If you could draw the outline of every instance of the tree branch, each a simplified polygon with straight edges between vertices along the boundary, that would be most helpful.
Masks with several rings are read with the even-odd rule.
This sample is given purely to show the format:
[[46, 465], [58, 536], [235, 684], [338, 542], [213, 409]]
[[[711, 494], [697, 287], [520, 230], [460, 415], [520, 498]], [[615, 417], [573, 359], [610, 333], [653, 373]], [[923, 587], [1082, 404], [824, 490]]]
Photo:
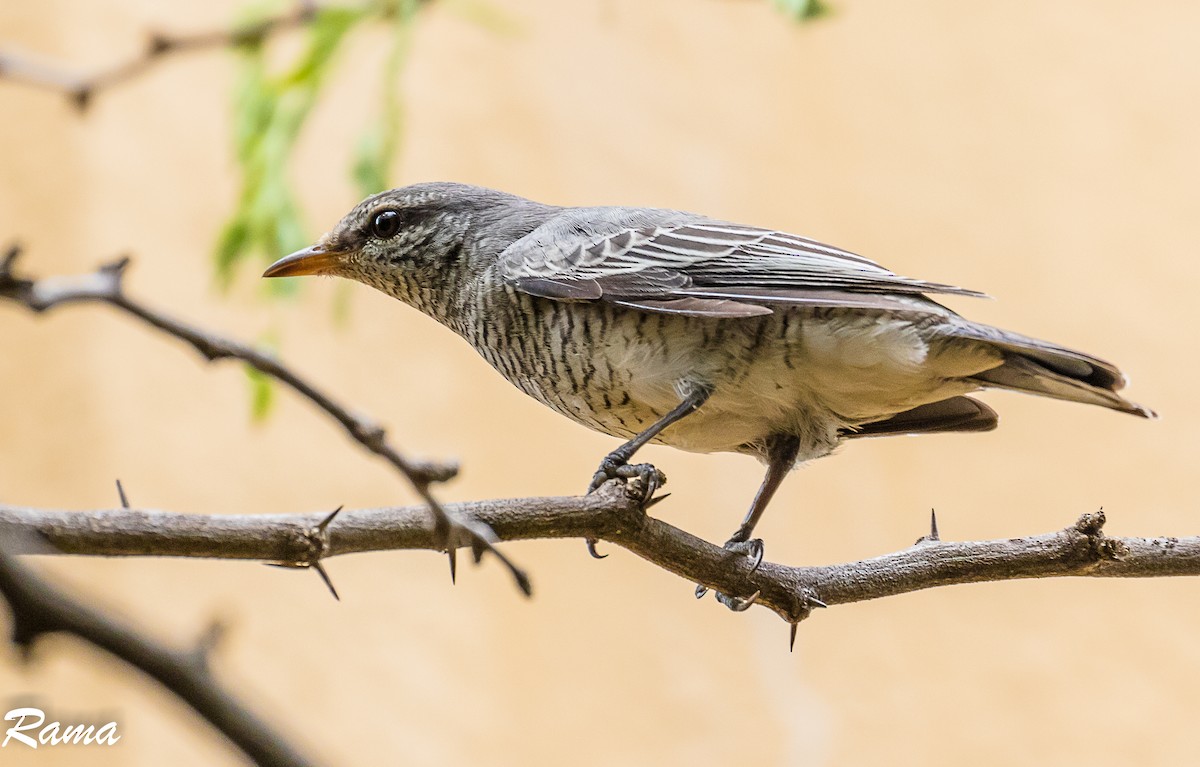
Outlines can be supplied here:
[[[447, 505], [453, 515], [486, 524], [501, 541], [547, 538], [596, 538], [621, 546], [658, 567], [727, 595], [726, 603], [749, 599], [776, 612], [788, 623], [799, 623], [815, 608], [879, 598], [940, 586], [988, 581], [1069, 576], [1104, 577], [1147, 577], [1200, 575], [1200, 536], [1181, 538], [1110, 538], [1103, 534], [1104, 513], [1085, 514], [1074, 524], [1055, 533], [994, 541], [948, 542], [929, 536], [901, 551], [852, 563], [798, 568], [766, 561], [752, 573], [746, 559], [639, 511], [640, 488], [612, 480], [593, 495], [480, 501]], [[357, 552], [439, 548], [420, 507], [345, 510], [323, 531], [316, 528], [324, 514], [188, 515], [149, 510], [51, 511], [0, 505], [0, 522], [34, 534], [61, 553], [86, 555], [207, 557], [301, 563]]]
[[149, 70], [169, 54], [192, 51], [239, 47], [259, 44], [268, 37], [279, 32], [305, 25], [313, 19], [319, 7], [310, 0], [302, 0], [292, 9], [256, 22], [226, 29], [184, 34], [150, 34], [144, 49], [139, 53], [91, 74], [76, 73], [9, 53], [0, 52], [0, 78], [66, 94], [77, 109], [85, 111], [100, 91], [136, 78]]
[[259, 718], [222, 687], [211, 672], [209, 659], [222, 633], [220, 624], [214, 624], [197, 642], [194, 648], [180, 650], [167, 647], [142, 635], [131, 625], [98, 611], [48, 583], [28, 568], [20, 564], [8, 549], [22, 537], [0, 528], [0, 593], [10, 606], [12, 615], [12, 639], [28, 659], [34, 642], [41, 636], [57, 633], [73, 635], [105, 651], [146, 674], [187, 704], [254, 762], [265, 767], [300, 767], [311, 764], [265, 721]]
[[122, 258], [87, 275], [38, 279], [17, 275], [15, 268], [22, 251], [14, 244], [0, 261], [0, 299], [8, 299], [39, 314], [60, 306], [90, 302], [110, 305], [192, 346], [209, 362], [234, 358], [286, 385], [336, 420], [359, 445], [386, 460], [409, 482], [434, 515], [434, 536], [439, 540], [456, 542], [442, 547], [449, 553], [452, 577], [456, 568], [455, 550], [464, 540], [472, 548], [477, 562], [484, 552], [490, 552], [508, 568], [519, 588], [528, 595], [532, 590], [527, 575], [492, 545], [492, 532], [475, 522], [458, 520], [448, 513], [431, 493], [430, 483], [451, 479], [458, 472], [454, 465], [412, 461], [404, 457], [387, 439], [385, 430], [373, 420], [356, 414], [268, 352], [190, 325], [130, 297], [124, 292], [123, 278], [130, 259]]
[[[1200, 538], [1109, 539], [1102, 534], [1103, 514], [1085, 515], [1074, 525], [1058, 533], [999, 541], [947, 543], [938, 539], [935, 528], [910, 549], [859, 562], [819, 567], [793, 567], [765, 562], [753, 573], [746, 559], [645, 514], [639, 507], [642, 487], [613, 482], [590, 496], [483, 501], [440, 507], [428, 492], [428, 482], [440, 478], [431, 470], [424, 476], [384, 441], [382, 430], [353, 414], [265, 352], [187, 325], [128, 297], [121, 288], [126, 259], [81, 277], [34, 280], [13, 273], [19, 251], [14, 248], [0, 263], [0, 295], [37, 312], [76, 302], [104, 302], [192, 345], [208, 359], [239, 359], [288, 385], [335, 418], [359, 444], [384, 457], [412, 482], [436, 514], [432, 528], [424, 507], [360, 510], [341, 513], [244, 516], [184, 515], [129, 509], [110, 511], [51, 512], [0, 506], [0, 521], [37, 533], [61, 553], [128, 556], [147, 555], [253, 559], [324, 572], [320, 562], [331, 556], [362, 551], [409, 549], [446, 550], [452, 555], [460, 547], [471, 547], [477, 560], [484, 551], [496, 551], [491, 542], [535, 538], [575, 538], [608, 540], [675, 574], [714, 590], [725, 605], [738, 611], [756, 603], [770, 608], [794, 626], [817, 607], [876, 598], [948, 584], [1052, 576], [1135, 577], [1200, 574]], [[526, 576], [501, 556], [527, 594], [530, 588]]]

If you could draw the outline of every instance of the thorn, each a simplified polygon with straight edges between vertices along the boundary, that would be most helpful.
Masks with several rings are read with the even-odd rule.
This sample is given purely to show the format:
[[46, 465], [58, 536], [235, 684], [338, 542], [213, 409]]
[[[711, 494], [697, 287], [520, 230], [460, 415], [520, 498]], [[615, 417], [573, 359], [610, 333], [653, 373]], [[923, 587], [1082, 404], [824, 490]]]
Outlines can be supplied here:
[[937, 522], [935, 509], [931, 509], [929, 533], [918, 538], [913, 544], [916, 545], [940, 541], [940, 537]]
[[166, 35], [161, 33], [154, 33], [149, 36], [146, 55], [151, 58], [165, 54], [175, 47], [175, 41]]
[[13, 268], [16, 262], [23, 252], [20, 244], [13, 242], [7, 249], [2, 260], [0, 260], [0, 277], [11, 277]]
[[107, 274], [113, 274], [119, 277], [122, 276], [125, 270], [131, 262], [131, 257], [127, 255], [118, 258], [111, 262], [100, 267], [100, 271]]
[[74, 107], [81, 113], [86, 112], [91, 102], [93, 94], [92, 86], [85, 84], [81, 84], [70, 91], [68, 95]]
[[528, 578], [523, 571], [516, 567], [495, 545], [497, 537], [494, 531], [486, 524], [481, 521], [471, 519], [457, 520], [443, 508], [436, 501], [427, 491], [426, 485], [418, 480], [414, 480], [414, 485], [424, 498], [433, 515], [434, 527], [433, 535], [435, 547], [444, 549], [449, 559], [452, 583], [456, 583], [457, 565], [457, 550], [460, 545], [470, 545], [477, 564], [485, 552], [490, 552], [508, 568], [521, 591], [527, 596], [531, 596], [532, 588]]
[[828, 607], [828, 604], [817, 598], [813, 596], [807, 597], [807, 601], [810, 606], [824, 609]]
[[319, 560], [311, 564], [311, 568], [315, 570], [327, 587], [335, 600], [340, 601], [340, 597], [330, 577], [322, 564]]
[[336, 600], [340, 601], [340, 597], [321, 561], [318, 559], [311, 562], [300, 561], [296, 562], [285, 561], [267, 562], [261, 563], [267, 566], [290, 569], [314, 569], [318, 574]]
[[25, 639], [14, 636], [12, 640], [17, 646], [21, 664], [26, 667], [31, 666], [35, 659], [35, 652], [33, 638]]
[[701, 584], [698, 584], [695, 589], [695, 599], [701, 599], [706, 595], [708, 591], [708, 587]]
[[798, 622], [792, 622], [790, 625], [789, 652], [794, 652], [794, 648], [798, 627]]
[[330, 524], [344, 508], [344, 505], [340, 505], [320, 522], [317, 524], [316, 529], [319, 533], [325, 533]]
[[118, 478], [116, 481], [116, 486], [121, 504], [123, 509], [130, 509], [131, 507], [123, 487], [121, 480]]
[[643, 510], [648, 509], [671, 496], [670, 492], [650, 498], [644, 505]]
[[596, 547], [597, 539], [591, 538], [586, 538], [585, 541], [589, 555], [595, 559], [602, 559], [607, 557], [609, 555], [598, 553]]
[[532, 597], [533, 592], [531, 582], [527, 574], [522, 570], [518, 568], [513, 568], [513, 575], [522, 593], [527, 597]]
[[214, 619], [208, 625], [203, 632], [197, 639], [192, 653], [198, 666], [208, 667], [210, 658], [224, 638], [227, 632], [227, 627], [224, 622], [218, 619]]
[[482, 561], [483, 557], [487, 551], [487, 542], [484, 538], [473, 537], [470, 545], [473, 561], [475, 565], [479, 565]]

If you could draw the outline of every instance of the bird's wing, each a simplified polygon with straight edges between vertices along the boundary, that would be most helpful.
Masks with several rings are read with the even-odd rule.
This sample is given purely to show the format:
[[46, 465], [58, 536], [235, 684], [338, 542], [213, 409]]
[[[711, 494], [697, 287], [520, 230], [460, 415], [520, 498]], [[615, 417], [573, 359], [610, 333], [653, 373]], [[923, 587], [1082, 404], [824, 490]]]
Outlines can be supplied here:
[[504, 279], [525, 293], [557, 300], [600, 300], [656, 312], [728, 317], [771, 313], [771, 305], [785, 304], [888, 309], [926, 310], [939, 306], [921, 296], [927, 292], [977, 296], [982, 294], [957, 287], [899, 276], [862, 256], [795, 235], [767, 229], [728, 223], [670, 210], [615, 208], [584, 208], [565, 211], [506, 248], [498, 264]]

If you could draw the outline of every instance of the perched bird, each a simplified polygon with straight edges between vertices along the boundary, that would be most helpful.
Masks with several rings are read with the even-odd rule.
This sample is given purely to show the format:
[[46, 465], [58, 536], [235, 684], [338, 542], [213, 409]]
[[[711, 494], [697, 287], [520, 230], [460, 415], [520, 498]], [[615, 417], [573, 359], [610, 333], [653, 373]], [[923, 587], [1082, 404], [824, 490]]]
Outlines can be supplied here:
[[455, 183], [423, 183], [376, 194], [361, 202], [315, 245], [283, 258], [266, 270], [264, 277], [324, 274], [358, 280], [411, 305], [458, 333], [510, 382], [545, 405], [586, 426], [628, 440], [603, 460], [589, 490], [611, 477], [644, 476], [652, 494], [657, 474], [649, 465], [628, 465], [635, 452], [649, 441], [701, 453], [725, 451], [752, 455], [766, 463], [766, 475], [744, 521], [726, 545], [761, 562], [762, 543], [751, 538], [755, 526], [786, 474], [799, 463], [827, 455], [845, 440], [886, 435], [992, 430], [998, 422], [994, 410], [966, 394], [985, 388], [1010, 389], [1151, 417], [1153, 412], [1118, 395], [1126, 380], [1115, 366], [1081, 352], [970, 321], [925, 296], [931, 294], [978, 296], [974, 291], [897, 275], [862, 256], [803, 237], [674, 210], [627, 207], [556, 207], [493, 190]]

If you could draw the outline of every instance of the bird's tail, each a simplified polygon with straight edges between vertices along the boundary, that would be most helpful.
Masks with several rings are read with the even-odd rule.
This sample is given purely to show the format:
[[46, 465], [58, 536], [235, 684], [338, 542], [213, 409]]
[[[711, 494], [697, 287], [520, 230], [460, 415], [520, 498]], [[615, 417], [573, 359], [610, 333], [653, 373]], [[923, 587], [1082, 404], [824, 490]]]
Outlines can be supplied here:
[[1154, 411], [1125, 399], [1118, 393], [1128, 380], [1114, 365], [1089, 355], [1042, 341], [988, 326], [965, 322], [953, 330], [956, 337], [982, 341], [1002, 352], [1005, 358], [1003, 364], [971, 377], [985, 386], [1025, 392], [1064, 400], [1096, 405], [1146, 418], [1156, 418]]

